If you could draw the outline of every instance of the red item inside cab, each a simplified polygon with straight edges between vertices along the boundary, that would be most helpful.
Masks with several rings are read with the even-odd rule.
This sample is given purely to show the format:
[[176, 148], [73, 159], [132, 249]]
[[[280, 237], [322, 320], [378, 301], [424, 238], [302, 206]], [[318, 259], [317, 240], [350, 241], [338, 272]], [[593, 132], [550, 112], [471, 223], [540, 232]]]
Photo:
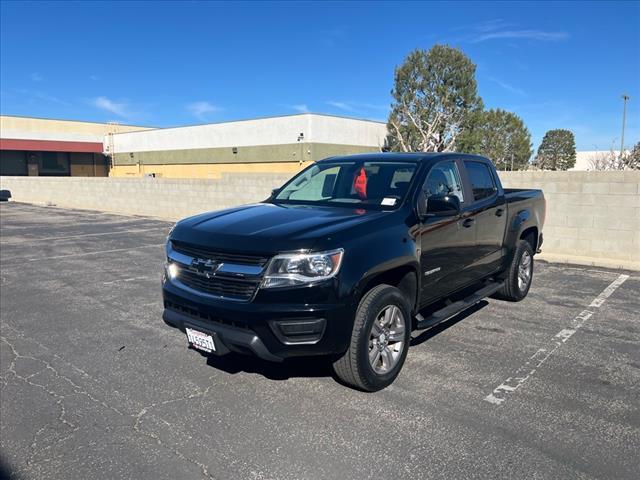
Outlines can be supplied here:
[[354, 190], [362, 200], [367, 198], [367, 178], [366, 173], [364, 167], [361, 168], [354, 178]]

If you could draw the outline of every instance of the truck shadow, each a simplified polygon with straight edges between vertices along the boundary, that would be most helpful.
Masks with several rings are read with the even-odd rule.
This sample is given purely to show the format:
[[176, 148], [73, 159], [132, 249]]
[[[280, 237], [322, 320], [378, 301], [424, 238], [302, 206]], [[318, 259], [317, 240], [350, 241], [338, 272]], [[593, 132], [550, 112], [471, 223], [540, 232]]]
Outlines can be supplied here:
[[[207, 365], [230, 374], [235, 374], [243, 372], [259, 374], [271, 380], [287, 380], [291, 378], [302, 377], [315, 378], [324, 377], [332, 377], [337, 380], [331, 366], [331, 359], [323, 357], [302, 357], [287, 359], [280, 363], [265, 361], [253, 356], [237, 354], [233, 352], [224, 356], [207, 355]], [[488, 305], [488, 301], [482, 301], [446, 321], [423, 332], [411, 339], [410, 346], [414, 347], [425, 342]]]
[[232, 374], [236, 374], [242, 372], [259, 374], [271, 380], [285, 380], [297, 377], [329, 377], [333, 376], [330, 359], [322, 357], [303, 357], [287, 359], [280, 363], [266, 361], [252, 356], [238, 354], [233, 352], [220, 357], [212, 355], [207, 356], [207, 365]]

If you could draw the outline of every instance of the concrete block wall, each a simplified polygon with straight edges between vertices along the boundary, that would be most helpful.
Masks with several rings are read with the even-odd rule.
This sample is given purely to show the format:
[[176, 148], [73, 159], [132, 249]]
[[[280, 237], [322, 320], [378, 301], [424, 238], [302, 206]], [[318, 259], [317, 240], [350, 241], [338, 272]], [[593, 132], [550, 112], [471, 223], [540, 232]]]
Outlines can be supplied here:
[[499, 172], [502, 182], [506, 188], [539, 188], [543, 190], [547, 201], [547, 214], [544, 229], [543, 257], [551, 261], [640, 270], [640, 171], [580, 172], [546, 172]]
[[[544, 229], [545, 240], [542, 257], [550, 261], [640, 270], [640, 172], [500, 172], [505, 188], [542, 188], [547, 200], [547, 214]], [[0, 188], [10, 190], [15, 201], [40, 204], [52, 204], [63, 207], [98, 210], [116, 213], [151, 216], [173, 220], [189, 215], [264, 200], [273, 188], [281, 186], [291, 174], [259, 173], [224, 174], [220, 179], [112, 178], [36, 177], [0, 177]]]
[[272, 189], [281, 185], [291, 176], [287, 174], [262, 174], [227, 174], [218, 179], [114, 178], [34, 177], [0, 177], [0, 188], [10, 190], [14, 201], [57, 206], [61, 207], [85, 209], [132, 215], [141, 215], [173, 220], [198, 213], [261, 201], [268, 197]]

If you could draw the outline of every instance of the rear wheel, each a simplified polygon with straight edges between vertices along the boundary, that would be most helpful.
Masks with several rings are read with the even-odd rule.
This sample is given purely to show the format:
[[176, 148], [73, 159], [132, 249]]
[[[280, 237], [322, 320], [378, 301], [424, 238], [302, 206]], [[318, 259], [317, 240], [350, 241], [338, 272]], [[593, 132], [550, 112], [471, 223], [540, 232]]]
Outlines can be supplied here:
[[336, 375], [346, 384], [365, 391], [378, 391], [392, 383], [398, 375], [405, 361], [409, 345], [411, 329], [410, 309], [402, 293], [396, 288], [389, 285], [379, 285], [370, 290], [362, 299], [357, 309], [351, 341], [348, 350], [333, 365]]
[[530, 243], [525, 240], [518, 240], [515, 253], [511, 263], [505, 275], [503, 287], [495, 294], [496, 298], [515, 302], [520, 301], [526, 297], [531, 285], [533, 274], [533, 249]]

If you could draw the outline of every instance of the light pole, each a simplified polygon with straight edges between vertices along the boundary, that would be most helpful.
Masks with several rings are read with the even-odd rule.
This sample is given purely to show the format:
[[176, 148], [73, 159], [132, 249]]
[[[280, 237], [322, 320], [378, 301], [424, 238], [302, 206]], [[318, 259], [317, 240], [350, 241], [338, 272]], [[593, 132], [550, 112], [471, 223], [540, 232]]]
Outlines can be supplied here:
[[627, 102], [630, 98], [628, 94], [624, 94], [622, 95], [623, 101], [623, 110], [622, 129], [621, 140], [620, 159], [622, 159], [624, 152], [624, 136], [625, 132], [626, 116], [626, 110]]

